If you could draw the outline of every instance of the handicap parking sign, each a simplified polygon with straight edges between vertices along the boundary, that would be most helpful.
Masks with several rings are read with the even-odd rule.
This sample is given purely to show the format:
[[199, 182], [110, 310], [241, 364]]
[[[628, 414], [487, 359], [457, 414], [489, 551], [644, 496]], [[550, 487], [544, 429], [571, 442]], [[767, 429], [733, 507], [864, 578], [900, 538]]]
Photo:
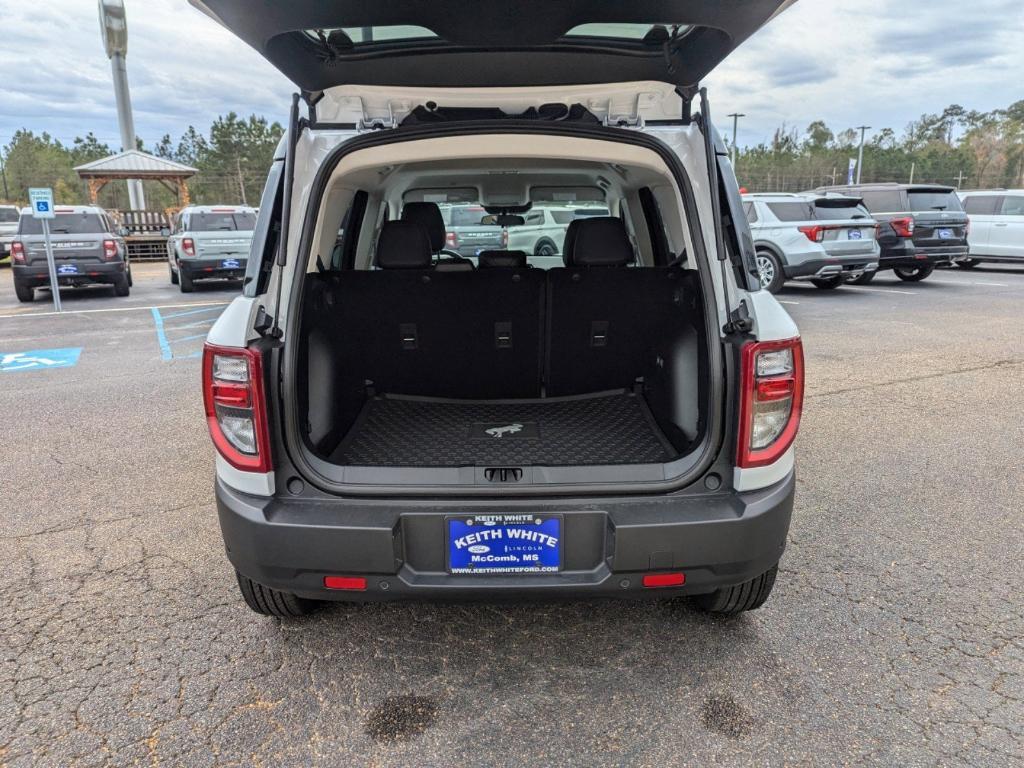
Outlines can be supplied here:
[[52, 189], [48, 188], [29, 188], [29, 199], [33, 217], [39, 219], [50, 219], [55, 218], [53, 195]]
[[10, 353], [0, 352], [0, 373], [8, 373], [59, 368], [72, 367], [76, 365], [79, 359], [82, 348], [59, 348], [57, 349], [44, 349]]

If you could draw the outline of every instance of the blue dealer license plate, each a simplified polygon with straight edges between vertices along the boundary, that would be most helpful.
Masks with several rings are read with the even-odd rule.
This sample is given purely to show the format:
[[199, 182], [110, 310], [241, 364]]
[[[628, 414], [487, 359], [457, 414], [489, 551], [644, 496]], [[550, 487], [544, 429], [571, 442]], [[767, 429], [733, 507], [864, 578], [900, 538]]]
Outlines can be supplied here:
[[470, 517], [447, 517], [448, 567], [452, 574], [550, 573], [559, 571], [561, 567], [561, 517], [525, 514], [485, 515]]
[[240, 268], [240, 261], [237, 259], [224, 259], [221, 263], [223, 269], [236, 269]]
[[940, 228], [936, 230], [937, 237], [940, 239], [953, 239], [954, 235], [953, 230], [948, 228]]

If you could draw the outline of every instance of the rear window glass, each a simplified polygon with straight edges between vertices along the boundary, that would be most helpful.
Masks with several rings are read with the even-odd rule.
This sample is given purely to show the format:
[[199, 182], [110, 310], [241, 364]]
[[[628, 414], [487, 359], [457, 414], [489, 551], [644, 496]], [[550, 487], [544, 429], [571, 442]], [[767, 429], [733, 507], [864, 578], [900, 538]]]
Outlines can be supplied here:
[[194, 213], [189, 215], [187, 229], [197, 232], [224, 231], [251, 231], [255, 229], [256, 218], [253, 213], [238, 212], [234, 213]]
[[19, 221], [19, 213], [17, 209], [13, 208], [0, 208], [0, 223], [13, 223]]
[[860, 193], [861, 196], [867, 209], [873, 213], [878, 213], [901, 212], [905, 210], [901, 194], [898, 190], [884, 191], [879, 191], [864, 191]]
[[481, 206], [451, 206], [448, 210], [446, 215], [445, 207], [443, 205], [441, 208], [446, 225], [455, 227], [470, 226], [480, 226], [484, 217], [488, 216], [486, 210]]
[[[104, 223], [100, 216], [94, 213], [57, 213], [54, 219], [49, 221], [49, 229], [52, 234], [98, 234], [107, 232]], [[26, 235], [39, 235], [43, 234], [41, 219], [37, 219], [29, 215], [21, 216], [19, 234]]]
[[954, 191], [909, 191], [910, 211], [917, 211], [939, 210], [944, 211], [962, 211], [963, 209], [957, 196]]
[[1000, 212], [1001, 215], [1024, 216], [1024, 196], [1006, 196], [1003, 201]]
[[566, 226], [576, 219], [597, 216], [609, 216], [610, 212], [607, 208], [599, 207], [594, 208], [567, 210], [552, 210], [551, 215], [553, 220], [557, 224]]
[[756, 208], [753, 202], [743, 202], [743, 209], [749, 224], [750, 223], [754, 223], [758, 221], [758, 217]]
[[856, 204], [836, 206], [835, 204], [830, 204], [825, 206], [819, 205], [815, 205], [814, 211], [816, 220], [836, 221], [837, 220], [866, 219], [870, 217], [868, 211], [861, 206]]
[[811, 203], [794, 201], [795, 202], [770, 202], [766, 205], [780, 221], [787, 222], [807, 221], [814, 220], [814, 207]]
[[325, 38], [333, 32], [340, 32], [347, 36], [354, 44], [361, 44], [379, 42], [426, 39], [437, 39], [438, 37], [435, 33], [425, 27], [413, 25], [383, 25], [381, 26], [329, 28], [318, 30], [308, 30], [306, 34], [315, 39], [320, 39], [321, 33]]
[[585, 23], [572, 28], [564, 36], [569, 37], [594, 37], [631, 40], [643, 40], [653, 28], [662, 27], [671, 34], [674, 27], [678, 27], [677, 36], [685, 33], [689, 29], [689, 25], [675, 25], [668, 23], [659, 24], [641, 23]]
[[966, 198], [963, 203], [964, 210], [969, 214], [986, 215], [990, 215], [995, 214], [997, 205], [999, 201], [999, 197], [990, 195], [977, 195]]

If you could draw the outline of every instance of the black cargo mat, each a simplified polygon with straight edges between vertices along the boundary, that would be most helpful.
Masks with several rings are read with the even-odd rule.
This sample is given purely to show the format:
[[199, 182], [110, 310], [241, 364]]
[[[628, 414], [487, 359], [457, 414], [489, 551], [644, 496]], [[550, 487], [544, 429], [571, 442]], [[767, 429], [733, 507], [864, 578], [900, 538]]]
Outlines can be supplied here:
[[616, 465], [662, 463], [677, 455], [656, 424], [642, 396], [626, 391], [616, 391], [569, 397], [525, 400], [457, 400], [389, 395], [374, 396], [367, 402], [353, 427], [330, 459], [339, 465], [416, 467]]

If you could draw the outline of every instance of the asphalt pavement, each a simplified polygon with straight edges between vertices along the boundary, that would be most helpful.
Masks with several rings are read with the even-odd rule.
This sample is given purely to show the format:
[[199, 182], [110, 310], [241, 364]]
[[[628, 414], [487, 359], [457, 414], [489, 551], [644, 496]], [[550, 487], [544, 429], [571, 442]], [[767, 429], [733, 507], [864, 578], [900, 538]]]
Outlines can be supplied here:
[[64, 293], [65, 314], [54, 315], [43, 291], [32, 306], [16, 303], [7, 268], [0, 270], [0, 424], [5, 461], [0, 480], [0, 766], [391, 766], [1020, 765], [1024, 754], [1024, 470], [1024, 269], [946, 270], [917, 285], [884, 274], [868, 286], [826, 291], [795, 285], [778, 296], [801, 326], [807, 358], [807, 400], [798, 448], [799, 478], [793, 525], [775, 592], [762, 610], [731, 620], [706, 617], [684, 603], [408, 604], [330, 607], [306, 619], [284, 622], [257, 616], [243, 605], [221, 546], [212, 491], [213, 455], [202, 416], [198, 354], [206, 330], [239, 285], [214, 284], [186, 296], [168, 283], [165, 265], [138, 265], [131, 297], [115, 298], [108, 289]]

